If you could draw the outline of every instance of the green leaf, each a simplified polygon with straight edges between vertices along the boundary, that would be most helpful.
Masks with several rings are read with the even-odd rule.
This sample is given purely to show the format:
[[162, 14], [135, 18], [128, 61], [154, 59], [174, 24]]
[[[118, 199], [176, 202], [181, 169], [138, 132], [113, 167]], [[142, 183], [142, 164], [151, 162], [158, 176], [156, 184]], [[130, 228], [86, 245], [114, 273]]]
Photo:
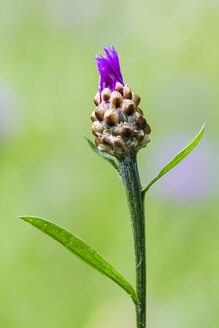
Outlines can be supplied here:
[[85, 136], [85, 138], [87, 141], [92, 150], [97, 154], [106, 160], [115, 168], [119, 175], [120, 175], [120, 172], [119, 167], [115, 160], [109, 155], [106, 153], [102, 152], [96, 147], [92, 141]]
[[143, 188], [142, 192], [143, 196], [153, 184], [160, 178], [174, 167], [186, 157], [195, 147], [199, 142], [204, 132], [205, 126], [205, 124], [204, 124], [199, 132], [189, 145], [182, 150], [165, 166], [160, 172], [147, 186]]
[[87, 244], [69, 231], [47, 220], [37, 217], [21, 216], [17, 218], [24, 220], [29, 223], [33, 226], [51, 237], [57, 241], [77, 256], [82, 260], [103, 274], [111, 279], [115, 282], [127, 292], [131, 297], [135, 304], [137, 304], [138, 300], [135, 292], [133, 288], [121, 275], [94, 250]]

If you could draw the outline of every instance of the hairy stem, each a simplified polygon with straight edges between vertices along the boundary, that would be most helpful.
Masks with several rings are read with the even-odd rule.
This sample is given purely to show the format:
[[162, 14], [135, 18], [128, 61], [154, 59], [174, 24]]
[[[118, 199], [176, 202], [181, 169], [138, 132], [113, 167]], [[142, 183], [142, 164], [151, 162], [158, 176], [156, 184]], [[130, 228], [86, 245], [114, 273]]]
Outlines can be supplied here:
[[145, 257], [146, 253], [145, 248], [145, 231], [144, 208], [143, 199], [141, 191], [141, 185], [138, 170], [136, 156], [136, 152], [131, 152], [125, 157], [119, 161], [120, 167], [121, 176], [125, 190], [130, 213], [131, 221], [134, 243], [135, 254], [136, 272], [136, 290], [139, 302], [136, 306], [136, 310], [137, 328], [146, 328], [146, 262]]

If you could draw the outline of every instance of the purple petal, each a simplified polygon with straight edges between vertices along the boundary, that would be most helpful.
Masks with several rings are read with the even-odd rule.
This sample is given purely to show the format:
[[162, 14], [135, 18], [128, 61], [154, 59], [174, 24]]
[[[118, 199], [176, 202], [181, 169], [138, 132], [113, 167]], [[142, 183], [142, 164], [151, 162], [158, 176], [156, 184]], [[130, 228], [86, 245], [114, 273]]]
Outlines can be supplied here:
[[112, 46], [112, 47], [105, 46], [104, 48], [105, 54], [106, 52], [106, 57], [100, 54], [99, 57], [95, 56], [96, 61], [98, 70], [100, 74], [99, 84], [99, 88], [98, 88], [100, 95], [104, 88], [108, 88], [112, 91], [116, 90], [115, 89], [116, 82], [120, 82], [123, 86], [124, 84], [120, 68], [119, 59], [118, 55], [113, 45]]

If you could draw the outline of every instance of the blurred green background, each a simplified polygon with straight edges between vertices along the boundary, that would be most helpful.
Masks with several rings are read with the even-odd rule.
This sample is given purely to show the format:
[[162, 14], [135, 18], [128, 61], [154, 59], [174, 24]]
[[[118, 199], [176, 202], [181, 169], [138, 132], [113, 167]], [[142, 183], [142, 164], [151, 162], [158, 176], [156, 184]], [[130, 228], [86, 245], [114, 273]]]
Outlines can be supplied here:
[[35, 0], [1, 0], [0, 6], [0, 253], [0, 328], [61, 328], [131, 328], [135, 327], [135, 313], [133, 303], [124, 292], [112, 282], [93, 270], [51, 239], [23, 222], [16, 220], [16, 215], [35, 215], [49, 219], [69, 229], [93, 246], [133, 284], [135, 280], [132, 240], [127, 207], [121, 182], [109, 164], [96, 156], [88, 147], [82, 135], [91, 136], [91, 126], [90, 115], [94, 108], [93, 97], [97, 91], [98, 75], [93, 55], [101, 51], [106, 42], [109, 46], [113, 43], [119, 54], [124, 81], [142, 98], [141, 106], [152, 128], [151, 143], [139, 153], [139, 166], [143, 184], [149, 181], [169, 159], [192, 139], [206, 120], [207, 126], [204, 137], [197, 149], [175, 169], [153, 186], [146, 199], [148, 283], [148, 316], [149, 328], [205, 328], [219, 327], [219, 249], [218, 164], [218, 128], [219, 48], [218, 41], [219, 19], [219, 4], [217, 0], [166, 0], [107, 1]]

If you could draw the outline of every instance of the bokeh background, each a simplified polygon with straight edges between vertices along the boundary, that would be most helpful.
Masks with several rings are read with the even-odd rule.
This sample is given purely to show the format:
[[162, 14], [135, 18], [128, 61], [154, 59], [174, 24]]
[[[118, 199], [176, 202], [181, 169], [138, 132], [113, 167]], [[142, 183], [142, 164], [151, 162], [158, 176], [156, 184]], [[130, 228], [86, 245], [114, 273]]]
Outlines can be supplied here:
[[139, 153], [139, 166], [143, 184], [150, 181], [168, 160], [194, 137], [205, 121], [207, 125], [206, 132], [199, 146], [177, 167], [151, 188], [146, 200], [148, 284], [148, 316], [149, 328], [214, 328], [219, 326], [219, 270], [218, 143], [218, 128], [219, 48], [218, 41], [219, 19], [219, 4], [217, 0], [155, 0], [118, 1], [24, 0], [1, 0], [0, 5], [0, 249], [0, 327], [5, 328], [73, 328], [135, 328], [135, 317], [134, 306], [126, 293], [109, 280], [93, 270], [51, 239], [23, 222], [16, 220], [16, 215], [34, 215], [47, 218], [69, 229], [93, 246], [134, 285], [135, 277], [131, 231], [123, 187], [112, 167], [92, 152], [82, 136], [86, 135], [92, 139], [90, 114], [94, 108], [93, 97], [97, 91], [98, 75], [93, 55], [101, 51], [105, 43], [114, 45], [119, 53], [123, 78], [142, 99], [141, 106], [152, 128], [151, 143]]

